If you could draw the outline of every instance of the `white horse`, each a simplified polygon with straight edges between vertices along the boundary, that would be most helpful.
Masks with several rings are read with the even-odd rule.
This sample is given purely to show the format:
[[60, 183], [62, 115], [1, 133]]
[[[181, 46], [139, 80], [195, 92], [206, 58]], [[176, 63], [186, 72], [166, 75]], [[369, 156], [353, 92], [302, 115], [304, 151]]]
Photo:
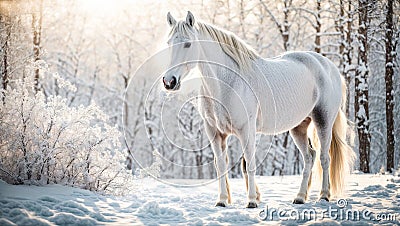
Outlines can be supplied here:
[[256, 164], [255, 153], [256, 133], [275, 134], [289, 131], [304, 160], [303, 176], [298, 194], [292, 203], [301, 204], [306, 201], [311, 179], [311, 172], [316, 154], [314, 150], [309, 147], [307, 130], [312, 121], [314, 125], [314, 133], [319, 139], [312, 139], [314, 147], [319, 146], [322, 171], [322, 186], [320, 198], [329, 201], [331, 194], [339, 194], [343, 188], [345, 175], [353, 165], [354, 153], [346, 142], [346, 117], [341, 108], [345, 100], [345, 85], [337, 67], [329, 60], [319, 54], [311, 52], [291, 52], [272, 59], [264, 59], [232, 33], [202, 22], [196, 22], [192, 13], [188, 12], [186, 20], [176, 21], [169, 12], [166, 19], [171, 28], [168, 43], [171, 49], [171, 69], [164, 74], [163, 81], [165, 89], [172, 91], [179, 89], [181, 79], [197, 66], [200, 71], [202, 84], [199, 111], [204, 121], [205, 129], [214, 153], [215, 165], [219, 182], [219, 196], [216, 205], [224, 207], [231, 202], [227, 173], [228, 169], [228, 159], [225, 142], [230, 134], [239, 137], [243, 151], [242, 170], [246, 181], [248, 200], [247, 208], [256, 208], [260, 200], [260, 193], [255, 182]]

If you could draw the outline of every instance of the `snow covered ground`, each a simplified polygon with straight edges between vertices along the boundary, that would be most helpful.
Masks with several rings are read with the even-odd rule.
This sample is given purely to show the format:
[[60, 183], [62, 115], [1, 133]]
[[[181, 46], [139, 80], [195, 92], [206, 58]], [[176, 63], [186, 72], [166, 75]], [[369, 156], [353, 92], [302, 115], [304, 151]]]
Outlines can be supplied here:
[[[155, 225], [159, 224], [206, 225], [217, 225], [284, 224], [294, 225], [299, 224], [323, 224], [352, 224], [359, 225], [361, 220], [363, 224], [400, 224], [400, 177], [391, 175], [373, 175], [353, 174], [347, 190], [347, 196], [337, 204], [335, 199], [329, 202], [316, 202], [318, 193], [314, 188], [311, 194], [310, 201], [304, 205], [297, 205], [291, 204], [300, 182], [300, 176], [266, 177], [258, 177], [257, 179], [262, 196], [262, 202], [259, 209], [245, 209], [245, 185], [243, 179], [231, 179], [231, 186], [233, 202], [228, 208], [214, 207], [217, 194], [217, 182], [213, 182], [199, 186], [172, 186], [149, 178], [138, 180], [134, 194], [120, 197], [101, 195], [88, 191], [75, 188], [53, 185], [43, 187], [29, 186], [12, 186], [0, 180], [0, 225], [129, 225]], [[167, 180], [168, 183], [181, 184], [199, 184], [207, 181], [191, 180]]]

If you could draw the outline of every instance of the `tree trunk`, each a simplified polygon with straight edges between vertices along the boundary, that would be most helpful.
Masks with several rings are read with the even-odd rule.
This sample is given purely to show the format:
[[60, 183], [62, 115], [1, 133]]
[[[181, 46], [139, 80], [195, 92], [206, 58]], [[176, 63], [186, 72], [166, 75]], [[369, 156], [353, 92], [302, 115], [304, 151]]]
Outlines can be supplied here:
[[352, 29], [352, 21], [353, 23], [351, 8], [352, 8], [351, 1], [347, 1], [347, 13], [345, 9], [346, 5], [345, 6], [344, 0], [340, 0], [340, 16], [338, 24], [338, 30], [341, 34], [340, 38], [340, 42], [339, 53], [341, 57], [340, 61], [340, 73], [344, 76], [346, 84], [346, 93], [347, 91], [346, 100], [346, 115], [349, 116], [350, 104], [350, 85], [352, 77], [351, 74], [352, 56], [352, 52], [353, 48], [351, 42], [352, 44], [352, 35], [351, 37]]
[[[128, 97], [129, 96], [125, 94], [123, 100], [124, 100], [123, 107], [124, 112], [123, 119], [123, 126], [125, 126], [125, 128], [128, 128], [128, 122], [129, 108], [128, 103], [129, 105]], [[124, 90], [127, 90], [129, 83], [129, 78], [128, 76], [124, 77], [126, 76], [123, 77], [124, 83]]]
[[369, 0], [358, 0], [359, 13], [358, 44], [358, 67], [356, 71], [355, 78], [355, 117], [358, 135], [359, 144], [360, 166], [360, 170], [365, 173], [369, 173], [370, 171], [369, 167], [370, 145], [369, 120], [368, 93], [368, 82], [367, 80], [369, 71], [367, 61], [368, 40], [369, 18], [368, 14], [370, 6]]
[[385, 42], [386, 50], [386, 59], [385, 74], [386, 96], [386, 125], [387, 141], [386, 145], [387, 153], [387, 171], [391, 172], [394, 168], [394, 149], [395, 145], [394, 132], [394, 116], [393, 112], [394, 106], [393, 93], [394, 95], [393, 82], [393, 74], [394, 60], [395, 48], [396, 48], [393, 44], [393, 28], [394, 30], [393, 21], [393, 0], [388, 0], [386, 19], [386, 38]]
[[[43, 0], [40, 1], [40, 6], [39, 13], [33, 13], [32, 16], [32, 20], [33, 40], [33, 54], [34, 62], [40, 60], [41, 41], [42, 27], [43, 7]], [[34, 72], [34, 82], [35, 90], [36, 94], [40, 89], [39, 78], [39, 70], [37, 67]]]
[[283, 30], [281, 31], [282, 39], [283, 37], [284, 50], [287, 51], [288, 51], [289, 47], [290, 47], [289, 36], [290, 23], [289, 22], [289, 15], [290, 11], [289, 8], [291, 5], [291, 0], [284, 0], [284, 15]]
[[202, 164], [203, 164], [203, 150], [201, 150], [200, 149], [199, 154], [196, 155], [196, 160], [197, 174], [197, 178], [200, 179], [204, 179]]
[[9, 80], [9, 60], [8, 58], [10, 49], [11, 29], [11, 18], [10, 14], [6, 15], [2, 14], [0, 16], [0, 23], [4, 25], [6, 34], [3, 51], [3, 57], [2, 61], [3, 65], [1, 72], [2, 86], [2, 100], [4, 104], [5, 98], [5, 91], [7, 88]]
[[240, 2], [240, 13], [239, 17], [240, 23], [240, 27], [243, 39], [246, 40], [247, 38], [245, 28], [246, 27], [245, 24], [245, 17], [246, 19], [245, 12], [245, 5], [246, 3], [242, 0]]
[[320, 38], [321, 32], [321, 14], [320, 16], [321, 8], [321, 1], [319, 0], [316, 1], [317, 6], [316, 11], [317, 9], [316, 16], [316, 24], [315, 28], [316, 32], [315, 41], [315, 52], [320, 53], [321, 53], [321, 42]]

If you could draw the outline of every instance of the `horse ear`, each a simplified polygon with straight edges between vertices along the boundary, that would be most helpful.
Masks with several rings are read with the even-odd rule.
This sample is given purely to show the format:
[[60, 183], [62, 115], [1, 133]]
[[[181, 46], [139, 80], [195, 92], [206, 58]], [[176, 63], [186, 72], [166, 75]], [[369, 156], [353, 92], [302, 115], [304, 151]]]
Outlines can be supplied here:
[[189, 10], [186, 18], [186, 23], [192, 27], [194, 26], [194, 24], [195, 20], [193, 15]]
[[167, 15], [167, 21], [169, 25], [169, 26], [173, 27], [176, 23], [176, 21], [172, 16], [170, 12], [168, 12]]

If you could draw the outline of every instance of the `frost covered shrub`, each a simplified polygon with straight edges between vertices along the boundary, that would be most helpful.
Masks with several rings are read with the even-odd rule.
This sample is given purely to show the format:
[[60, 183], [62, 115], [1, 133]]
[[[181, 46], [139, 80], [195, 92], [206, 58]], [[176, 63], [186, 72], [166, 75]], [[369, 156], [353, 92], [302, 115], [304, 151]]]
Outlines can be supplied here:
[[[74, 107], [68, 106], [66, 98], [56, 95], [45, 97], [42, 92], [34, 93], [33, 74], [23, 79], [13, 81], [8, 89], [4, 91], [4, 101], [0, 105], [0, 177], [7, 182], [17, 184], [46, 184], [53, 183], [69, 185], [97, 191], [110, 191], [115, 192], [118, 188], [122, 189], [130, 175], [125, 171], [123, 163], [125, 160], [119, 139], [120, 133], [117, 128], [107, 124], [108, 117], [99, 108], [96, 104], [85, 106]], [[52, 76], [57, 80], [58, 87], [72, 91], [76, 88], [56, 74]], [[41, 71], [48, 73], [46, 67], [41, 67]], [[35, 68], [28, 68], [29, 72]]]

